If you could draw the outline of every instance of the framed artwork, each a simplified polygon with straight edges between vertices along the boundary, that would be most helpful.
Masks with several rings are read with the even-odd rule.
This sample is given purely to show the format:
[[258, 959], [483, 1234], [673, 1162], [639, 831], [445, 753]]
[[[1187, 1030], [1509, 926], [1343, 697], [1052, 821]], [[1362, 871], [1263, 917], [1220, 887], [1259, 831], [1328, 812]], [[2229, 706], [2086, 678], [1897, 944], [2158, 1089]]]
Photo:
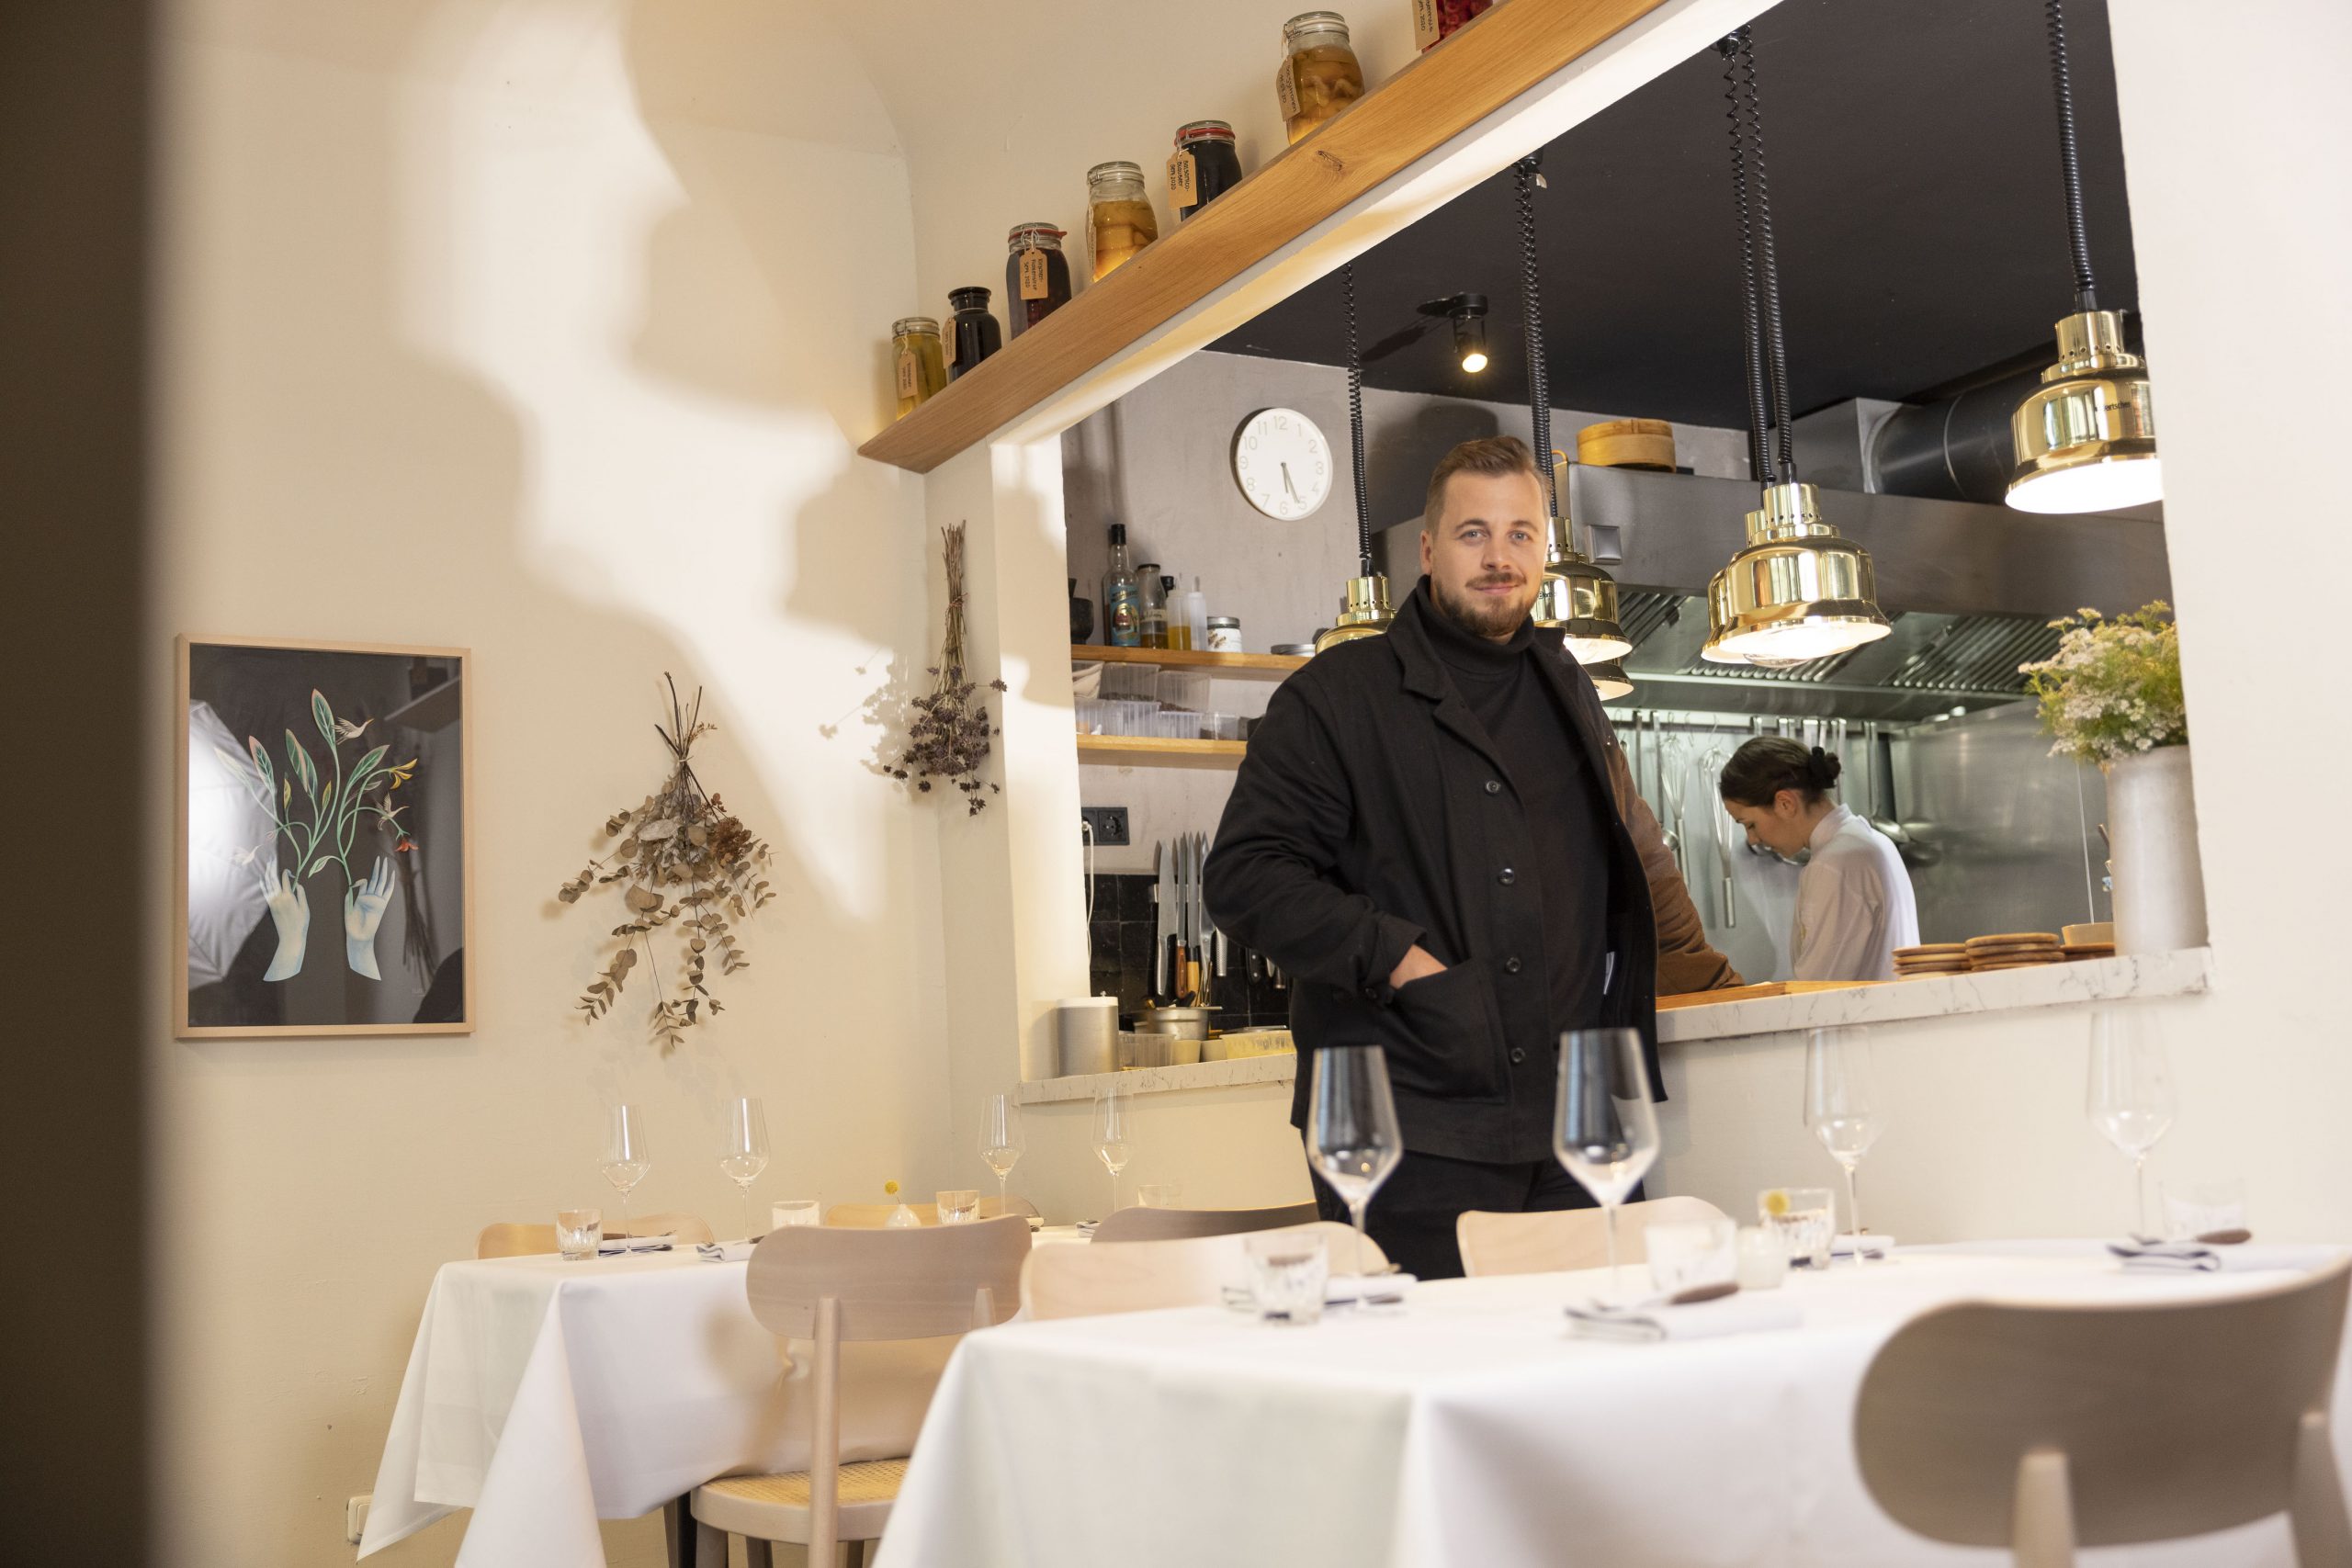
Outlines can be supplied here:
[[177, 641], [175, 1026], [180, 1038], [470, 1032], [474, 1027], [469, 788], [470, 729], [464, 649], [187, 637]]

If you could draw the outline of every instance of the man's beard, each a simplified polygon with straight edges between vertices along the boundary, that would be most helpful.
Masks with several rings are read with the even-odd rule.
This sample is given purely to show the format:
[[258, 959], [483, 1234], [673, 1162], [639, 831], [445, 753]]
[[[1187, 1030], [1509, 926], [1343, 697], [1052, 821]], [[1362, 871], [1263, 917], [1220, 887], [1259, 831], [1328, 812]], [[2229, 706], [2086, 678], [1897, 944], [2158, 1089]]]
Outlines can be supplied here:
[[[1493, 600], [1464, 589], [1458, 598], [1451, 586], [1430, 578], [1433, 601], [1449, 620], [1476, 636], [1495, 640], [1503, 640], [1515, 634], [1532, 610], [1532, 600]], [[1479, 579], [1480, 582], [1500, 581], [1496, 579]], [[1524, 586], [1515, 579], [1513, 586]]]

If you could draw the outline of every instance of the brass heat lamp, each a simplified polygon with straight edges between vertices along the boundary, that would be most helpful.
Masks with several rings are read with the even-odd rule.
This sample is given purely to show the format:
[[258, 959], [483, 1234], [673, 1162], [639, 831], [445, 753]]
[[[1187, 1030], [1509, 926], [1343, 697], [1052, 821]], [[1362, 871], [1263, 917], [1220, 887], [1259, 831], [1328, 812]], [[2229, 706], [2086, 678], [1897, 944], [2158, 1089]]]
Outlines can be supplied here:
[[1820, 517], [1815, 487], [1800, 481], [1766, 485], [1760, 508], [1747, 514], [1747, 542], [1710, 583], [1708, 658], [1719, 662], [1793, 664], [1831, 657], [1890, 635], [1891, 626], [1875, 603], [1874, 573], [1867, 551], [1847, 540]]
[[1334, 625], [1318, 632], [1313, 642], [1317, 654], [1346, 641], [1385, 633], [1394, 619], [1386, 577], [1382, 573], [1350, 578], [1344, 585], [1341, 608]]

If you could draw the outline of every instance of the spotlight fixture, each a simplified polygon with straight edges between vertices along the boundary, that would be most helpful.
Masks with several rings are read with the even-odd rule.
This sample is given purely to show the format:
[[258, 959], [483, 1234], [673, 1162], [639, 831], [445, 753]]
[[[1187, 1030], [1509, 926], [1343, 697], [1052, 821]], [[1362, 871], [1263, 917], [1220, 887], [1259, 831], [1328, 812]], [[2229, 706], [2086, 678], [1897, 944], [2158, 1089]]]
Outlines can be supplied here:
[[1516, 209], [1522, 265], [1522, 304], [1529, 369], [1532, 446], [1543, 464], [1542, 487], [1550, 514], [1544, 579], [1532, 614], [1537, 626], [1561, 628], [1566, 648], [1581, 666], [1618, 659], [1633, 650], [1619, 622], [1618, 590], [1614, 579], [1576, 547], [1574, 531], [1558, 470], [1566, 457], [1551, 446], [1548, 377], [1541, 311], [1540, 263], [1533, 193], [1542, 184], [1539, 154], [1529, 154], [1515, 166]]
[[1718, 43], [1726, 63], [1734, 189], [1742, 238], [1751, 470], [1762, 488], [1759, 508], [1746, 514], [1747, 542], [1708, 584], [1709, 637], [1702, 655], [1714, 662], [1784, 667], [1837, 655], [1889, 635], [1891, 627], [1875, 603], [1874, 579], [1868, 553], [1839, 536], [1821, 516], [1816, 491], [1796, 479], [1784, 341], [1751, 31], [1745, 26]]
[[2142, 358], [2124, 350], [2120, 313], [2098, 309], [2087, 246], [2062, 0], [2045, 0], [2071, 257], [2075, 279], [2075, 311], [2054, 324], [2059, 357], [2012, 416], [2014, 462], [2006, 500], [2013, 508], [2042, 514], [2108, 511], [2161, 500], [2162, 484], [2150, 383]]
[[1365, 475], [1365, 441], [1363, 405], [1363, 360], [1359, 345], [1352, 262], [1344, 266], [1342, 276], [1346, 325], [1351, 452], [1359, 546], [1358, 573], [1344, 584], [1340, 610], [1332, 626], [1320, 630], [1314, 640], [1317, 653], [1357, 637], [1385, 633], [1393, 619], [1386, 578], [1374, 570], [1367, 480]]
[[1477, 375], [1488, 367], [1489, 360], [1486, 339], [1487, 298], [1482, 294], [1465, 293], [1453, 298], [1449, 314], [1452, 323], [1454, 346], [1463, 372]]

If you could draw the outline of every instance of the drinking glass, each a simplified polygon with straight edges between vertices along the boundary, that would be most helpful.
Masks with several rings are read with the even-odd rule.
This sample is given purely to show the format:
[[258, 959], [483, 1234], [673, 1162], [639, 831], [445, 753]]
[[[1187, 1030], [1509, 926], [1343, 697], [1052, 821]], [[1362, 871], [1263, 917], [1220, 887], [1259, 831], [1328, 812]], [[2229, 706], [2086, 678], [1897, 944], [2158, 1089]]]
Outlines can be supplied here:
[[1404, 1150], [1383, 1048], [1377, 1045], [1329, 1046], [1314, 1051], [1307, 1144], [1313, 1168], [1348, 1206], [1356, 1235], [1353, 1273], [1363, 1275], [1365, 1215], [1370, 1200], [1400, 1162]]
[[2167, 1239], [2189, 1241], [2214, 1235], [2245, 1230], [2245, 1190], [2241, 1180], [2185, 1184], [2167, 1181], [2159, 1185]]
[[1835, 1234], [1835, 1199], [1832, 1190], [1825, 1188], [1768, 1189], [1758, 1194], [1758, 1216], [1770, 1232], [1781, 1241], [1787, 1262], [1816, 1268], [1826, 1268], [1831, 1260]]
[[561, 1258], [567, 1261], [592, 1260], [598, 1253], [602, 1234], [600, 1211], [594, 1208], [560, 1210], [556, 1216], [556, 1235]]
[[939, 1223], [944, 1225], [976, 1222], [978, 1216], [979, 1193], [978, 1190], [948, 1190], [935, 1191], [935, 1205]]
[[1182, 1205], [1182, 1184], [1175, 1182], [1141, 1184], [1137, 1190], [1139, 1206], [1151, 1208], [1174, 1208]]
[[1883, 1130], [1884, 1116], [1875, 1094], [1870, 1042], [1861, 1030], [1848, 1028], [1824, 1028], [1810, 1032], [1806, 1054], [1805, 1122], [1844, 1173], [1849, 1219], [1855, 1237], [1855, 1263], [1864, 1263], [1863, 1227], [1857, 1194], [1857, 1167]]
[[1009, 1176], [1026, 1146], [1018, 1101], [1012, 1093], [998, 1093], [989, 1096], [984, 1107], [979, 1145], [984, 1161], [1000, 1180], [1000, 1213], [1009, 1210]]
[[1652, 1224], [1643, 1234], [1653, 1288], [1659, 1295], [1670, 1298], [1686, 1290], [1711, 1285], [1736, 1283], [1738, 1271], [1737, 1228], [1726, 1216], [1690, 1222]]
[[820, 1225], [821, 1222], [819, 1200], [786, 1200], [772, 1203], [772, 1229]]
[[2163, 1040], [2154, 1012], [2143, 1009], [2113, 1007], [2093, 1012], [2086, 1113], [2093, 1125], [2132, 1163], [2138, 1221], [2135, 1235], [2152, 1235], [2144, 1177], [2147, 1156], [2176, 1119], [2177, 1101]]
[[608, 1115], [601, 1171], [620, 1196], [623, 1222], [620, 1234], [626, 1238], [629, 1230], [628, 1201], [630, 1193], [650, 1173], [650, 1158], [644, 1114], [640, 1107], [624, 1104], [613, 1107]]
[[1561, 1035], [1559, 1075], [1554, 1132], [1555, 1156], [1604, 1210], [1611, 1297], [1623, 1302], [1617, 1231], [1619, 1208], [1646, 1173], [1660, 1149], [1649, 1074], [1638, 1032], [1629, 1029], [1572, 1030]]
[[1130, 1096], [1121, 1088], [1114, 1087], [1098, 1091], [1094, 1099], [1093, 1147], [1111, 1178], [1111, 1212], [1115, 1212], [1119, 1174], [1128, 1162], [1132, 1152], [1133, 1111]]
[[745, 1239], [752, 1238], [753, 1224], [751, 1186], [769, 1162], [769, 1145], [762, 1101], [754, 1097], [734, 1097], [728, 1105], [719, 1158], [720, 1169], [738, 1185], [742, 1193]]
[[1263, 1321], [1311, 1325], [1319, 1321], [1327, 1288], [1329, 1267], [1326, 1246], [1320, 1234], [1302, 1228], [1250, 1234], [1245, 1241], [1251, 1292]]

